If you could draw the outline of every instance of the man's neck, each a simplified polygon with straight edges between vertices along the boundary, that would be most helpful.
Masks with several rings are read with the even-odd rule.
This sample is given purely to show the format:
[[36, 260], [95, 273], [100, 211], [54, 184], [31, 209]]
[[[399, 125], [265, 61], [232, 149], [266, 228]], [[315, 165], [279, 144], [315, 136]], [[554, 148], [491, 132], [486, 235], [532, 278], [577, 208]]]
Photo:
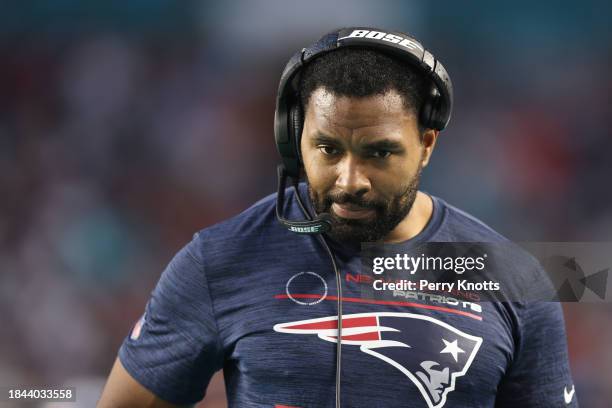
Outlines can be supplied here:
[[427, 225], [433, 214], [433, 203], [432, 198], [428, 195], [419, 191], [418, 191], [414, 202], [407, 216], [384, 238], [383, 242], [388, 243], [396, 243], [406, 241], [413, 238], [423, 231]]

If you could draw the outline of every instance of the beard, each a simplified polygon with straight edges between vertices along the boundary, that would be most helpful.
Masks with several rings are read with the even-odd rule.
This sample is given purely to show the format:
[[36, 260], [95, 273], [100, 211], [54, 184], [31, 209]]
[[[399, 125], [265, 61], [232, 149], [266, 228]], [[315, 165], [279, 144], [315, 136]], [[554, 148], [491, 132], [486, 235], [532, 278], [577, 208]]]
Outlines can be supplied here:
[[[373, 199], [369, 200], [345, 192], [331, 191], [325, 194], [320, 194], [312, 189], [308, 182], [309, 195], [317, 214], [328, 213], [332, 220], [332, 228], [328, 234], [334, 241], [356, 244], [363, 242], [369, 242], [380, 241], [394, 229], [409, 213], [416, 199], [422, 168], [420, 163], [416, 174], [400, 192], [387, 201]], [[374, 210], [374, 216], [366, 219], [348, 219], [337, 216], [331, 209], [332, 203], [343, 204], [351, 204], [366, 209]]]

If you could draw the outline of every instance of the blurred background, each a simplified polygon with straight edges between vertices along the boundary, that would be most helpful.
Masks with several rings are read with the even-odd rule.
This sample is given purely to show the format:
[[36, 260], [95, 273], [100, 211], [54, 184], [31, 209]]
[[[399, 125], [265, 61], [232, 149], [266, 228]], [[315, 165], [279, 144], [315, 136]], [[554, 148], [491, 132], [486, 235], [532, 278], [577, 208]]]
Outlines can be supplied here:
[[[140, 314], [164, 266], [197, 230], [231, 216], [275, 190], [277, 155], [273, 141], [274, 100], [280, 73], [291, 54], [333, 28], [345, 25], [376, 25], [412, 33], [444, 63], [454, 81], [456, 106], [450, 126], [441, 136], [421, 188], [477, 216], [514, 241], [612, 241], [612, 139], [608, 130], [611, 113], [612, 35], [609, 24], [612, 8], [609, 2], [460, 2], [335, 0], [281, 1], [274, 0], [211, 2], [152, 0], [89, 2], [66, 0], [58, 1], [2, 2], [0, 29], [0, 385], [52, 384], [77, 386], [78, 403], [68, 406], [93, 407], [121, 343]], [[612, 399], [612, 308], [610, 304], [565, 304], [572, 370], [581, 407], [609, 407]], [[220, 376], [215, 377], [203, 407], [225, 407], [224, 392]]]

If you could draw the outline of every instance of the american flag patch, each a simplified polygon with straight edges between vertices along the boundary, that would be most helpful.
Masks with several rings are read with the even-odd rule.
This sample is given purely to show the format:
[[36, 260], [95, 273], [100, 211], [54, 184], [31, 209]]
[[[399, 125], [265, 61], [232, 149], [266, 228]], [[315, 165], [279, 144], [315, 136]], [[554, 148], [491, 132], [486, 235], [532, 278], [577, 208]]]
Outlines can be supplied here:
[[132, 330], [130, 337], [130, 339], [134, 340], [138, 339], [141, 333], [142, 328], [146, 320], [145, 319], [146, 314], [143, 314], [141, 318], [137, 321]]

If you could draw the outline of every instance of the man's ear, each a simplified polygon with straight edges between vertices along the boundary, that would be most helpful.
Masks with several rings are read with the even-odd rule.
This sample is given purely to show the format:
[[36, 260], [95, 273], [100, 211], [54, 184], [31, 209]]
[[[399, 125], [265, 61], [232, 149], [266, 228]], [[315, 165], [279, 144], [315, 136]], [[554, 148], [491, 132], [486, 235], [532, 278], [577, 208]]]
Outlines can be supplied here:
[[421, 144], [423, 148], [422, 161], [422, 166], [426, 167], [432, 154], [439, 134], [439, 130], [430, 129], [426, 129], [421, 137]]

